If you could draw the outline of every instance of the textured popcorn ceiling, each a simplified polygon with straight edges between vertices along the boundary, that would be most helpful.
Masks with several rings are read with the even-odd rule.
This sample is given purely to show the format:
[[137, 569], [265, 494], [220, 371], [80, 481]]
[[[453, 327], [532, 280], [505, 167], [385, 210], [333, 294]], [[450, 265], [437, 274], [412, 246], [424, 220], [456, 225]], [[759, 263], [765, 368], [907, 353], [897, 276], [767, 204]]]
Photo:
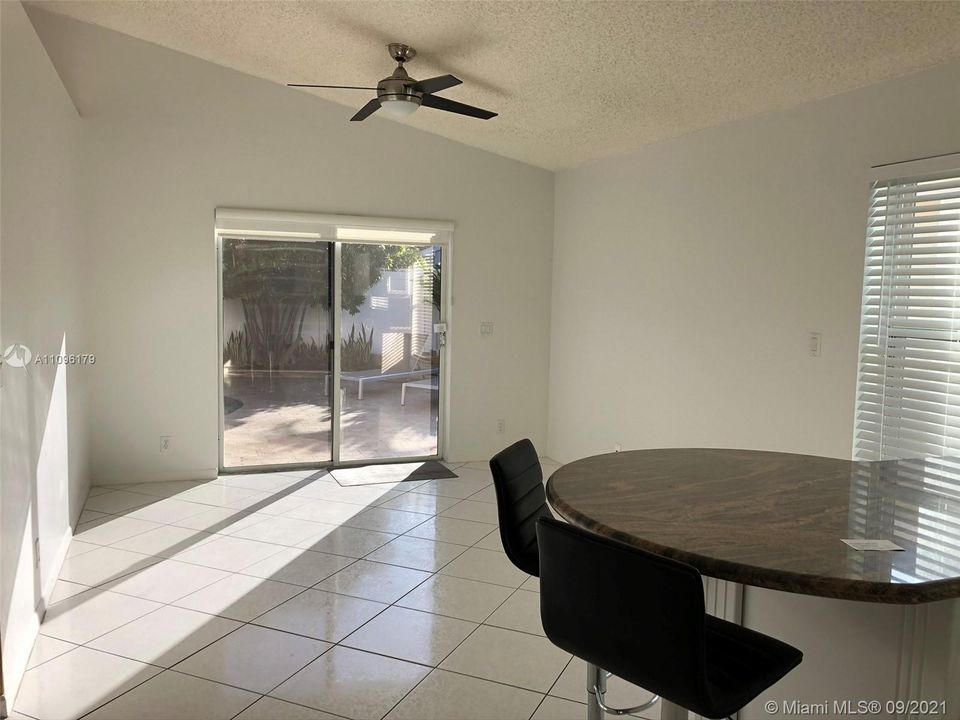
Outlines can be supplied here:
[[[485, 122], [422, 108], [403, 122], [452, 139], [550, 169], [566, 167], [731, 120], [839, 93], [960, 57], [960, 2], [590, 2], [434, 1], [430, 0], [322, 2], [88, 1], [57, 0], [33, 4], [273, 81], [373, 85], [394, 68], [384, 46], [389, 40], [412, 44], [420, 54], [407, 68], [415, 79], [451, 72], [465, 83], [444, 93], [449, 98], [499, 111], [500, 117]], [[316, 91], [318, 95], [344, 105], [343, 122], [373, 94], [360, 91]]]

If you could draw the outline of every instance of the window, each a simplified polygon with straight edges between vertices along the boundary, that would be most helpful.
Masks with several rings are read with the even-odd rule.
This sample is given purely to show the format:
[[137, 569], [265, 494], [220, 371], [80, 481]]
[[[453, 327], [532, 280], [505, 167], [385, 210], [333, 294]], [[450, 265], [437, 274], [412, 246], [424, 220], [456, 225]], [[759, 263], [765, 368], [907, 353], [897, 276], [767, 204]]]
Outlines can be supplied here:
[[877, 180], [872, 184], [867, 232], [854, 441], [854, 457], [867, 460], [960, 454], [960, 169], [960, 157], [955, 155], [918, 166], [914, 163], [897, 166], [901, 177]]

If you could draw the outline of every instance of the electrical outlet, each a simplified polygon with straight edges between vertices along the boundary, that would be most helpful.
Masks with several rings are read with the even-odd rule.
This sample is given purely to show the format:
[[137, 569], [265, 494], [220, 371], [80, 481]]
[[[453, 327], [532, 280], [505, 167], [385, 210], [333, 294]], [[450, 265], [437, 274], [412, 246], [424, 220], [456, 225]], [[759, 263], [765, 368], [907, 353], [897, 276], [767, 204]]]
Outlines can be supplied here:
[[171, 436], [160, 436], [160, 452], [166, 452], [170, 450]]
[[34, 542], [35, 564], [35, 568], [39, 568], [40, 564], [40, 547], [39, 538], [35, 538]]
[[618, 453], [622, 451], [622, 444], [618, 442], [619, 443], [615, 443], [613, 447], [613, 451]]
[[491, 321], [480, 321], [480, 336], [489, 336], [493, 335], [494, 331], [494, 323]]
[[496, 422], [497, 433], [502, 435], [505, 431], [505, 419], [498, 419]]
[[822, 344], [822, 337], [820, 332], [811, 332], [809, 336], [809, 355], [812, 357], [817, 357], [821, 356]]

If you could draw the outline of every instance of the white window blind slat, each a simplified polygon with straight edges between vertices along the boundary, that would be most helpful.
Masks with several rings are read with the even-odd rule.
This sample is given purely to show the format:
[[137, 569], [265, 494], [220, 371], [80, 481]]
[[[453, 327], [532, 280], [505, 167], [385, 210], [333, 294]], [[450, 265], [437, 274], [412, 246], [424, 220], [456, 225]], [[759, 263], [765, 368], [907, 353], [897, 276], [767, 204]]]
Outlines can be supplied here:
[[868, 216], [860, 336], [860, 354], [854, 435], [854, 454], [857, 459], [868, 460], [930, 456], [960, 455], [960, 170], [942, 170], [930, 175], [873, 182]]

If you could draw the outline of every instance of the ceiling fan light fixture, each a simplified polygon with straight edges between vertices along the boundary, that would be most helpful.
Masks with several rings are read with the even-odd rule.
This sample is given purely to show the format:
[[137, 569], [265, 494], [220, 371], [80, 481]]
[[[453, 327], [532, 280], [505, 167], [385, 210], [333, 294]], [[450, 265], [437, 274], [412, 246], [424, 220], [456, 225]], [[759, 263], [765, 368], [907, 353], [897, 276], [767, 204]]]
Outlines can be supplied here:
[[406, 118], [415, 112], [420, 105], [420, 103], [417, 98], [409, 96], [405, 97], [393, 97], [381, 98], [381, 108], [384, 113], [391, 117], [398, 119]]
[[418, 80], [411, 78], [404, 67], [404, 63], [416, 57], [415, 48], [399, 43], [391, 43], [388, 47], [391, 56], [397, 64], [391, 75], [381, 80], [375, 88], [356, 86], [302, 84], [289, 84], [292, 87], [327, 88], [366, 90], [376, 89], [378, 95], [370, 100], [350, 118], [351, 122], [362, 121], [381, 109], [393, 119], [403, 119], [411, 115], [421, 105], [434, 109], [481, 119], [495, 118], [497, 113], [450, 100], [435, 94], [461, 84], [462, 80], [450, 74]]

